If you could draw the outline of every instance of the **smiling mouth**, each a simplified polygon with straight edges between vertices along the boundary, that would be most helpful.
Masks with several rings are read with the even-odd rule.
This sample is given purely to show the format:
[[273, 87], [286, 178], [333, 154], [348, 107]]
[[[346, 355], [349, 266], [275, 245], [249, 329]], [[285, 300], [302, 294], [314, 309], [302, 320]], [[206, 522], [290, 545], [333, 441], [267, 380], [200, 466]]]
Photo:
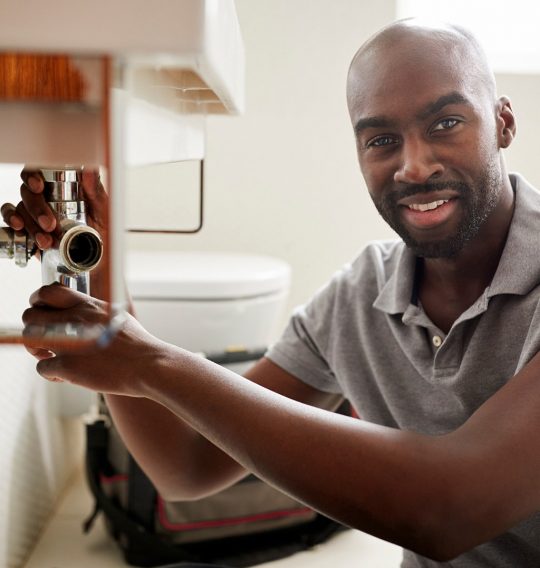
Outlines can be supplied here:
[[459, 199], [449, 197], [445, 199], [435, 199], [426, 203], [413, 202], [402, 205], [402, 210], [405, 222], [412, 228], [419, 230], [435, 229], [437, 227], [441, 227], [447, 224], [456, 213], [458, 205]]
[[443, 205], [449, 201], [449, 198], [444, 200], [437, 200], [432, 202], [426, 203], [418, 203], [408, 204], [408, 208], [414, 211], [419, 211], [423, 212], [436, 209], [442, 205]]

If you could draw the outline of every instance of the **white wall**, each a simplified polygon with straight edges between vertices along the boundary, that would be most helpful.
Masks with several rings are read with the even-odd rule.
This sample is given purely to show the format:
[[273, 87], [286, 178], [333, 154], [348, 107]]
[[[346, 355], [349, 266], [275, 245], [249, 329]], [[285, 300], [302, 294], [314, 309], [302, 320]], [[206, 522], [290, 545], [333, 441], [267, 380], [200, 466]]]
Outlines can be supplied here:
[[[395, 0], [236, 0], [237, 8], [246, 49], [247, 111], [243, 117], [212, 117], [208, 119], [207, 139], [205, 227], [195, 236], [132, 236], [128, 241], [130, 247], [146, 249], [229, 250], [265, 253], [286, 259], [293, 268], [293, 285], [285, 318], [292, 307], [305, 300], [343, 263], [349, 260], [368, 240], [395, 236], [380, 218], [371, 202], [357, 166], [354, 143], [345, 104], [345, 77], [351, 57], [362, 42], [383, 25], [394, 19]], [[540, 186], [540, 170], [535, 168], [537, 151], [536, 134], [540, 118], [536, 110], [540, 81], [538, 76], [501, 75], [499, 79], [500, 91], [512, 98], [519, 123], [517, 139], [507, 154], [510, 169], [519, 169], [533, 182]], [[170, 183], [170, 178], [160, 177], [152, 170], [154, 188]], [[134, 206], [139, 218], [145, 215], [147, 203], [139, 198]], [[148, 179], [146, 175], [139, 187], [148, 194]]]
[[[174, 248], [188, 250], [231, 250], [269, 254], [287, 260], [293, 267], [293, 284], [288, 309], [306, 299], [343, 263], [350, 259], [368, 239], [393, 235], [379, 218], [368, 196], [357, 166], [352, 131], [349, 124], [345, 99], [345, 78], [350, 59], [361, 43], [381, 26], [393, 19], [394, 0], [367, 1], [349, 0], [237, 0], [237, 9], [246, 50], [247, 110], [243, 117], [209, 117], [207, 138], [205, 227], [195, 236], [136, 236], [129, 239], [130, 248]], [[137, 201], [140, 208], [146, 207], [144, 201]]]
[[538, 111], [538, 99], [540, 92], [540, 75], [506, 74], [497, 74], [498, 91], [500, 95], [506, 95], [510, 98], [517, 122], [517, 134], [512, 144], [505, 154], [508, 167], [510, 171], [519, 171], [534, 185], [540, 189], [540, 163], [538, 159], [539, 146], [537, 136], [540, 126], [540, 115]]

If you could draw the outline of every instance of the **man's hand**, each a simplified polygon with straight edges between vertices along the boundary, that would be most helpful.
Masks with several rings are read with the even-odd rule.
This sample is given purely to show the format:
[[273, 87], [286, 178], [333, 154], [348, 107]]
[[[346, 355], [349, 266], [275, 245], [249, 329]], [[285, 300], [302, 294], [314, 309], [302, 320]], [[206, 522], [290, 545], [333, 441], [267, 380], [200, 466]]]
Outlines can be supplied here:
[[[26, 230], [35, 240], [39, 248], [43, 250], [53, 247], [55, 231], [57, 227], [57, 220], [44, 198], [44, 180], [41, 172], [36, 170], [24, 169], [21, 173], [22, 184], [20, 189], [21, 199], [17, 206], [10, 203], [2, 204], [1, 211], [4, 222], [15, 230]], [[100, 181], [98, 171], [84, 170], [82, 176], [82, 196], [86, 204], [87, 222], [101, 234], [104, 234], [106, 227], [106, 217], [108, 197]]]
[[133, 396], [141, 396], [139, 386], [139, 377], [152, 376], [161, 362], [167, 358], [168, 351], [174, 348], [152, 336], [132, 317], [127, 314], [127, 320], [122, 328], [107, 347], [101, 348], [92, 344], [79, 344], [67, 347], [65, 339], [38, 335], [35, 330], [44, 329], [49, 324], [72, 322], [79, 322], [90, 325], [106, 325], [109, 319], [108, 305], [104, 302], [67, 288], [55, 283], [41, 288], [32, 294], [30, 301], [31, 307], [24, 312], [23, 321], [26, 327], [26, 349], [38, 359], [37, 372], [47, 379], [55, 382], [66, 381], [100, 392]]

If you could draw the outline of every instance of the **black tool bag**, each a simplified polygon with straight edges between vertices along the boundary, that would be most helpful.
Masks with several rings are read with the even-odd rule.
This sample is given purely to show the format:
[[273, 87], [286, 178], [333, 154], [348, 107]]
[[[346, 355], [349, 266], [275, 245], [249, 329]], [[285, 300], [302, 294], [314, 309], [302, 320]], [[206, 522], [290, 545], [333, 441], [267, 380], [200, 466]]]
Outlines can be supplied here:
[[[182, 561], [224, 564], [234, 567], [246, 567], [285, 557], [320, 543], [345, 527], [298, 502], [268, 485], [252, 475], [215, 495], [189, 502], [167, 502], [160, 497], [153, 485], [128, 452], [112, 423], [103, 398], [99, 415], [87, 424], [86, 468], [88, 483], [95, 500], [94, 512], [84, 525], [85, 533], [90, 529], [97, 514], [103, 512], [109, 532], [121, 548], [126, 562], [135, 566], [150, 567]], [[339, 412], [350, 413], [347, 405]]]

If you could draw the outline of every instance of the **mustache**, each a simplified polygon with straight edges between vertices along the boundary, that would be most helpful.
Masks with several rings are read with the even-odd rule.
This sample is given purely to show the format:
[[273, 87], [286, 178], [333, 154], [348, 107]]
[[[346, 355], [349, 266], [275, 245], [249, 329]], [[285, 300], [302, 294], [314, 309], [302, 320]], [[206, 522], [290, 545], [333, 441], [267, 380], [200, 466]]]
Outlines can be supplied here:
[[387, 194], [387, 199], [395, 204], [399, 200], [410, 196], [425, 193], [429, 193], [451, 189], [461, 194], [468, 193], [470, 190], [468, 185], [462, 182], [454, 181], [449, 181], [445, 182], [430, 182], [423, 184], [413, 184], [403, 187], [398, 190], [392, 188]]

